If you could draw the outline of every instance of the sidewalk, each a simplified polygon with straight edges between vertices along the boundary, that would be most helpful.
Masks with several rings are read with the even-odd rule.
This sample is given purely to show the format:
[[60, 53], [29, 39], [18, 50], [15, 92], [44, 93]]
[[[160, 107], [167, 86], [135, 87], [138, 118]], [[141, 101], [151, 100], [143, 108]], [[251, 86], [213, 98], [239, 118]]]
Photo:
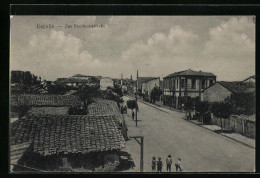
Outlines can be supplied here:
[[[249, 138], [238, 133], [223, 133], [219, 132], [221, 129], [222, 128], [216, 125], [204, 125], [200, 122], [196, 120], [188, 120], [184, 119], [187, 121], [197, 125], [204, 128], [212, 131], [223, 136], [238, 142], [242, 144], [251, 148], [255, 149], [255, 139]], [[148, 103], [144, 101], [140, 100], [137, 100], [140, 102], [150, 106], [164, 112], [168, 113], [171, 111], [183, 112], [185, 111], [178, 110], [165, 106], [153, 105], [155, 104]], [[127, 96], [130, 98], [134, 99], [136, 99], [131, 96]]]

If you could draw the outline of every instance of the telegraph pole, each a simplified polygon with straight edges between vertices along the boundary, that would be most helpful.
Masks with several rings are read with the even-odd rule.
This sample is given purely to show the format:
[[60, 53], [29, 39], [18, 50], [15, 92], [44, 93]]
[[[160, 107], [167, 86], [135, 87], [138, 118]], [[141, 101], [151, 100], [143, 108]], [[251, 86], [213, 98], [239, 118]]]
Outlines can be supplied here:
[[138, 84], [138, 71], [137, 69], [137, 73], [136, 86], [136, 128], [137, 126], [137, 98]]

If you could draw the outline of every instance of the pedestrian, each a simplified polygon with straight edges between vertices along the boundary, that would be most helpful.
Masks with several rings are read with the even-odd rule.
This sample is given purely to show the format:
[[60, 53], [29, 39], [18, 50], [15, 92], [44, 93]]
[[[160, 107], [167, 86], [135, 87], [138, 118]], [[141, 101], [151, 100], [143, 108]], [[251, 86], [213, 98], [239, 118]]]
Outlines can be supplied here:
[[125, 106], [124, 108], [126, 115], [127, 113], [127, 106]]
[[163, 162], [162, 164], [161, 157], [158, 157], [157, 166], [157, 172], [162, 172]]
[[156, 157], [154, 156], [152, 157], [153, 161], [152, 159], [152, 166], [151, 164], [152, 170], [152, 172], [155, 172], [156, 170]]
[[135, 114], [133, 110], [132, 113], [132, 118], [134, 121]]
[[169, 156], [168, 154], [168, 157], [166, 159], [167, 171], [170, 172], [171, 172], [172, 159], [170, 154]]
[[180, 173], [182, 171], [181, 164], [181, 158], [178, 158], [178, 160], [176, 164], [175, 163], [176, 169], [176, 173], [179, 169]]

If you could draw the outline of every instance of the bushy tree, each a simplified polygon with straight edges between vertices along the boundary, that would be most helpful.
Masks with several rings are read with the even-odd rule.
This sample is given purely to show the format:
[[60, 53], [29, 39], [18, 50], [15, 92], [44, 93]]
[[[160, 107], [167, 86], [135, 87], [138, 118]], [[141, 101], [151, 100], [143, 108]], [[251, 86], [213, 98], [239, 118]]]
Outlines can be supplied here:
[[159, 101], [161, 94], [162, 96], [162, 92], [156, 85], [152, 90], [150, 94], [150, 97], [153, 103], [156, 103], [154, 102]]
[[93, 99], [99, 96], [100, 96], [100, 92], [99, 87], [94, 85], [94, 86], [85, 85], [81, 87], [78, 93], [74, 94], [77, 95], [78, 95], [80, 100], [84, 103], [88, 103], [86, 104], [88, 105], [94, 101]]
[[202, 122], [203, 122], [203, 118], [205, 114], [209, 112], [210, 108], [210, 106], [208, 102], [206, 101], [200, 101], [196, 103], [195, 107], [197, 112], [198, 112], [199, 116], [200, 117], [202, 118]]
[[59, 84], [55, 84], [57, 85], [49, 85], [48, 88], [48, 93], [51, 94], [65, 94], [67, 91], [67, 89], [65, 85]]
[[132, 110], [136, 108], [138, 108], [138, 106], [136, 102], [136, 100], [127, 100], [127, 107]]
[[226, 99], [225, 102], [230, 104], [231, 106], [231, 112], [235, 114], [241, 114], [250, 115], [255, 114], [255, 93], [253, 92], [248, 93], [242, 92], [238, 92], [240, 93], [232, 93], [231, 96]]

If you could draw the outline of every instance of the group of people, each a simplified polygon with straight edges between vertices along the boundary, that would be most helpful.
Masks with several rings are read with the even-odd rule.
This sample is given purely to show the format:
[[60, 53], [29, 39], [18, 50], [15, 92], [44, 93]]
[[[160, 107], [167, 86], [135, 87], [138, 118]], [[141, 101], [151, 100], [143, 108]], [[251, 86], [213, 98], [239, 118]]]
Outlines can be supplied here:
[[[158, 157], [158, 161], [157, 161], [155, 156], [153, 156], [152, 159], [152, 163], [151, 168], [152, 166], [152, 172], [156, 172], [156, 166], [157, 168], [157, 172], [162, 172], [163, 164], [162, 160], [161, 162], [161, 157]], [[171, 155], [168, 155], [167, 159], [166, 157], [166, 168], [167, 172], [171, 172], [171, 170], [172, 160]], [[181, 158], [178, 158], [177, 162], [175, 163], [176, 171], [176, 172], [179, 171], [181, 172], [183, 169], [181, 167]]]

